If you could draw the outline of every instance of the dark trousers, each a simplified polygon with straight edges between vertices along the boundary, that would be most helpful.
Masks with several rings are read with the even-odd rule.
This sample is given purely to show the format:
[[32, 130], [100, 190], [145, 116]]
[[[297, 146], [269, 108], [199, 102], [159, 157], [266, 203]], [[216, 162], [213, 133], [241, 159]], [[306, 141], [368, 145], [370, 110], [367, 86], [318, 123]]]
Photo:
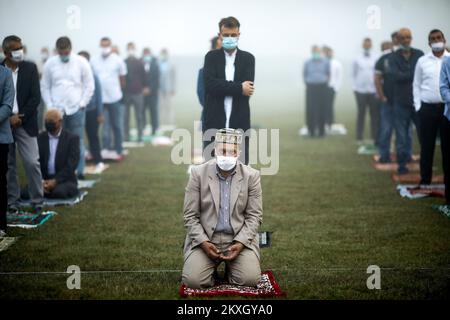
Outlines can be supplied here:
[[311, 137], [315, 136], [317, 130], [320, 137], [324, 136], [325, 130], [325, 120], [327, 109], [327, 84], [307, 84], [306, 99], [306, 120], [309, 133]]
[[[241, 156], [240, 154], [239, 160], [246, 165], [250, 164], [249, 163], [249, 137], [245, 136], [243, 141], [245, 144], [244, 148], [244, 152], [241, 151]], [[211, 153], [205, 152], [205, 150], [210, 144], [214, 145], [214, 143], [215, 137], [211, 137], [211, 139], [206, 141], [204, 139], [203, 144], [203, 155], [205, 159], [205, 161], [209, 161], [211, 159], [215, 157], [214, 150], [212, 148]]]
[[380, 124], [378, 142], [379, 152], [381, 157], [380, 160], [381, 163], [387, 163], [391, 162], [390, 150], [391, 140], [393, 130], [394, 126], [394, 107], [392, 103], [386, 102], [382, 102], [380, 105]]
[[325, 120], [325, 124], [330, 126], [335, 122], [334, 115], [334, 108], [335, 92], [333, 88], [329, 87], [327, 87], [327, 95], [326, 100], [327, 98], [326, 107]]
[[446, 117], [443, 116], [445, 104], [429, 104], [422, 101], [421, 107], [418, 113], [419, 121], [421, 130], [420, 131], [420, 141], [421, 145], [420, 162], [421, 184], [430, 184], [432, 179], [432, 170], [435, 148], [436, 140], [438, 133], [441, 129], [441, 125]]
[[450, 121], [444, 116], [441, 125], [441, 147], [443, 166], [444, 175], [445, 191], [446, 204], [450, 206]]
[[9, 144], [0, 144], [0, 230], [6, 231], [7, 225], [7, 217], [6, 219], [8, 204], [7, 180], [8, 164], [8, 158]]
[[412, 122], [415, 126], [420, 142], [420, 128], [417, 113], [412, 105], [403, 105], [398, 103], [394, 103], [394, 126], [396, 137], [396, 149], [398, 168], [398, 173], [403, 173], [407, 172], [406, 164], [411, 161], [412, 151]]
[[356, 140], [363, 140], [366, 110], [369, 109], [370, 120], [371, 128], [371, 137], [374, 141], [377, 146], [378, 144], [378, 137], [380, 117], [379, 104], [375, 94], [367, 93], [361, 93], [355, 92], [355, 94], [357, 105], [357, 112], [356, 135]]
[[158, 94], [153, 94], [155, 95], [146, 96], [144, 101], [144, 105], [142, 117], [143, 121], [145, 127], [147, 123], [146, 116], [147, 118], [147, 111], [149, 111], [149, 114], [151, 123], [152, 131], [152, 135], [154, 135], [159, 127], [159, 120], [158, 99]]
[[96, 164], [102, 162], [100, 142], [99, 135], [99, 130], [98, 115], [97, 110], [86, 111], [86, 119], [85, 128], [89, 143], [89, 149], [95, 163]]

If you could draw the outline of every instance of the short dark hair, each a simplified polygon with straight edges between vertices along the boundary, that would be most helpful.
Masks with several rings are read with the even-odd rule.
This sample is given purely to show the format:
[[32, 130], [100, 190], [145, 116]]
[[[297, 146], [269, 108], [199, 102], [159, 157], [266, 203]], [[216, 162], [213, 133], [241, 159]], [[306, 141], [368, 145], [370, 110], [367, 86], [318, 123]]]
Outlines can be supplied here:
[[219, 32], [223, 26], [227, 28], [240, 28], [240, 24], [238, 20], [234, 17], [230, 16], [231, 17], [222, 18], [219, 23]]
[[392, 33], [391, 36], [391, 40], [394, 41], [392, 40], [397, 39], [398, 35], [398, 31], [396, 31]]
[[216, 36], [212, 38], [211, 41], [211, 49], [213, 50], [217, 49], [217, 43], [219, 38], [220, 37]]
[[363, 41], [366, 42], [372, 42], [372, 39], [368, 37], [366, 37], [366, 39], [365, 37]]
[[65, 36], [58, 38], [56, 42], [56, 48], [60, 50], [68, 49], [72, 47], [71, 42], [69, 38]]
[[5, 37], [2, 44], [2, 48], [5, 53], [9, 52], [10, 51], [9, 47], [10, 47], [11, 42], [21, 42], [21, 38], [18, 38], [20, 37], [14, 35], [10, 35], [10, 36]]
[[430, 31], [428, 36], [428, 40], [430, 40], [431, 35], [435, 33], [441, 33], [442, 36], [445, 40], [445, 37], [442, 31], [438, 29], [434, 29]]
[[90, 60], [90, 56], [89, 52], [83, 50], [83, 51], [78, 52], [78, 55], [80, 55], [84, 57], [89, 61]]
[[100, 42], [107, 41], [111, 42], [111, 39], [108, 37], [102, 37], [100, 41]]

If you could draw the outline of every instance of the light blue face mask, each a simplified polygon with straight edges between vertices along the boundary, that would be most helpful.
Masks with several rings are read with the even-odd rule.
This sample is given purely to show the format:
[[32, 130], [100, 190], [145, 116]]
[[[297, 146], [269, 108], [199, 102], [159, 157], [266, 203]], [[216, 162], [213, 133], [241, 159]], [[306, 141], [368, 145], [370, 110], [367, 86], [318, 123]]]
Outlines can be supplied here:
[[229, 36], [231, 37], [223, 37], [222, 40], [222, 48], [226, 50], [232, 50], [236, 48], [238, 43], [238, 37], [233, 37]]
[[65, 63], [69, 62], [70, 58], [70, 56], [68, 55], [60, 55], [60, 60], [64, 63]]

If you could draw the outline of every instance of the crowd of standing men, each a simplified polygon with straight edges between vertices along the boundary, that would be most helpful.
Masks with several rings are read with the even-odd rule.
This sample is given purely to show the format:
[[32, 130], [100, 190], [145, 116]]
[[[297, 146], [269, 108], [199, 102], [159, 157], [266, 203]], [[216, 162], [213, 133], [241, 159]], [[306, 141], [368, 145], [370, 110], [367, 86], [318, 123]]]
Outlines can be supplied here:
[[[358, 144], [363, 144], [365, 118], [368, 109], [370, 115], [371, 137], [380, 154], [379, 163], [386, 164], [397, 161], [397, 175], [405, 175], [409, 173], [407, 164], [413, 161], [413, 126], [415, 127], [420, 145], [420, 170], [421, 178], [420, 185], [430, 185], [432, 181], [432, 170], [436, 141], [440, 138], [446, 193], [446, 203], [450, 204], [450, 83], [450, 55], [443, 32], [437, 29], [431, 30], [428, 36], [429, 52], [425, 54], [420, 50], [412, 47], [412, 32], [405, 27], [391, 34], [391, 41], [386, 41], [381, 44], [382, 56], [373, 53], [371, 38], [364, 38], [362, 46], [363, 52], [352, 63], [352, 83], [357, 105], [356, 138]], [[306, 119], [309, 135], [323, 137], [328, 126], [333, 123], [333, 100], [342, 79], [342, 67], [333, 57], [332, 51], [325, 46], [322, 50], [317, 46], [312, 47], [312, 58], [305, 62], [303, 76], [306, 87]], [[396, 159], [392, 158], [391, 139], [395, 131], [395, 151]]]
[[[142, 142], [144, 129], [147, 125], [147, 121], [151, 122], [151, 137], [159, 134], [162, 126], [169, 130], [175, 128], [175, 113], [170, 101], [175, 93], [175, 69], [169, 58], [167, 49], [163, 49], [157, 59], [148, 48], [144, 48], [141, 57], [137, 55], [134, 42], [127, 45], [127, 57], [124, 61], [109, 37], [100, 39], [100, 55], [92, 57], [88, 51], [81, 51], [77, 54], [73, 53], [71, 40], [67, 37], [58, 37], [52, 57], [47, 47], [41, 50], [42, 60], [39, 66], [26, 58], [26, 49], [19, 37], [12, 34], [4, 39], [2, 45], [3, 57], [0, 68], [0, 237], [6, 234], [6, 212], [19, 213], [21, 199], [31, 200], [33, 213], [41, 213], [45, 197], [71, 197], [76, 190], [76, 180], [84, 179], [86, 151], [84, 145], [89, 145], [89, 152], [95, 164], [95, 172], [101, 172], [104, 168], [103, 157], [123, 160], [123, 141], [130, 141], [130, 109], [134, 107], [137, 129], [137, 142]], [[27, 180], [26, 188], [21, 189], [18, 181], [16, 151], [20, 154]], [[85, 143], [85, 132], [89, 142]], [[101, 140], [99, 130], [102, 125]]]

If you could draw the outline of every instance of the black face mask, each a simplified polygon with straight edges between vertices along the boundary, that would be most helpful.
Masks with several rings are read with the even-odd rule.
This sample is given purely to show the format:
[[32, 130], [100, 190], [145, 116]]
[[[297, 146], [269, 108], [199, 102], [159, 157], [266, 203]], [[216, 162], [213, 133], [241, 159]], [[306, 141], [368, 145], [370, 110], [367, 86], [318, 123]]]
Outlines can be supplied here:
[[57, 126], [56, 123], [52, 122], [45, 122], [45, 127], [47, 131], [48, 132], [53, 135], [55, 134], [57, 130]]

